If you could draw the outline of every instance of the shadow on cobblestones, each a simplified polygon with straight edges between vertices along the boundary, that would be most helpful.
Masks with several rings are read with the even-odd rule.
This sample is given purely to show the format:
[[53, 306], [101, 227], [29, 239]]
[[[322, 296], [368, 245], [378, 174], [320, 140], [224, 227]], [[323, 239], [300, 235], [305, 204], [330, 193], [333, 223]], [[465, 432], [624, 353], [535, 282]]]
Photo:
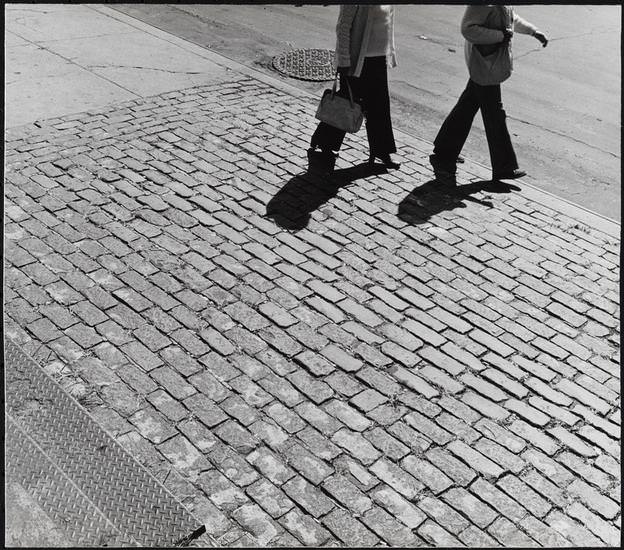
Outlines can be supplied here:
[[371, 166], [365, 163], [348, 168], [333, 171], [330, 166], [325, 166], [326, 170], [311, 161], [307, 171], [291, 178], [269, 202], [266, 208], [266, 216], [271, 219], [280, 227], [291, 230], [300, 230], [307, 227], [312, 213], [335, 196], [341, 188], [346, 186], [357, 180], [386, 172], [385, 168], [380, 165]]
[[410, 224], [424, 224], [432, 217], [442, 212], [466, 207], [465, 200], [477, 203], [488, 208], [493, 208], [494, 204], [487, 199], [487, 195], [480, 197], [472, 196], [478, 193], [507, 193], [521, 190], [517, 186], [498, 181], [484, 180], [456, 187], [443, 186], [435, 180], [431, 180], [411, 191], [399, 204], [397, 216], [403, 221]]

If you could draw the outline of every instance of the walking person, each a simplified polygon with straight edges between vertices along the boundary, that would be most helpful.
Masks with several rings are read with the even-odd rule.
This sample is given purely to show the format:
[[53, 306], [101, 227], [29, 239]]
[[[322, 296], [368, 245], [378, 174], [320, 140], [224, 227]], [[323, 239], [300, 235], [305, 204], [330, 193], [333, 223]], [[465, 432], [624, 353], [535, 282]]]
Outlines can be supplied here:
[[[336, 45], [336, 63], [340, 78], [340, 86], [341, 92], [347, 88], [347, 80], [355, 98], [362, 106], [365, 116], [370, 155], [369, 163], [373, 164], [378, 158], [386, 168], [397, 169], [400, 165], [392, 161], [391, 154], [396, 152], [396, 148], [390, 114], [390, 101], [388, 89], [387, 66], [396, 67], [396, 58], [394, 40], [394, 10], [392, 5], [348, 5], [340, 5], [339, 15], [336, 27], [337, 40]], [[311, 139], [311, 152], [318, 148], [328, 160], [333, 160], [337, 155], [333, 152], [339, 150], [345, 137], [345, 132], [321, 121]]]
[[442, 125], [435, 139], [433, 153], [429, 158], [437, 180], [442, 183], [456, 185], [456, 162], [471, 129], [475, 114], [480, 110], [483, 119], [490, 156], [493, 180], [522, 178], [527, 173], [519, 168], [506, 123], [506, 114], [503, 108], [500, 83], [508, 78], [512, 71], [511, 40], [514, 32], [534, 36], [545, 48], [548, 38], [534, 26], [515, 14], [511, 6], [482, 4], [467, 6], [461, 25], [461, 32], [465, 39], [465, 56], [470, 75], [468, 83], [457, 103]]

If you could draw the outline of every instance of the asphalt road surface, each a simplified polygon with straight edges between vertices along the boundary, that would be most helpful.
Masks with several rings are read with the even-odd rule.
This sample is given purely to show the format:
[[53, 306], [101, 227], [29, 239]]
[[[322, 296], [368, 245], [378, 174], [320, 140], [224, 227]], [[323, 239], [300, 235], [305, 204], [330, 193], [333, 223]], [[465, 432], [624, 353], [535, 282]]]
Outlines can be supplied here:
[[[539, 27], [551, 40], [545, 50], [533, 37], [517, 34], [513, 40], [514, 74], [503, 86], [503, 99], [520, 166], [534, 176], [531, 182], [545, 190], [615, 220], [621, 220], [621, 162], [620, 152], [621, 90], [620, 50], [621, 6], [553, 5], [516, 7], [518, 13]], [[338, 6], [246, 5], [188, 5], [123, 4], [111, 6], [129, 15], [242, 63], [266, 71], [295, 85], [320, 94], [326, 83], [313, 83], [280, 76], [271, 66], [272, 57], [294, 48], [334, 48]], [[401, 5], [397, 8], [395, 36], [399, 66], [389, 72], [394, 126], [433, 142], [441, 122], [455, 103], [467, 81], [459, 24], [464, 10], [463, 6], [420, 5]], [[489, 157], [481, 120], [478, 116], [462, 154], [489, 166]]]

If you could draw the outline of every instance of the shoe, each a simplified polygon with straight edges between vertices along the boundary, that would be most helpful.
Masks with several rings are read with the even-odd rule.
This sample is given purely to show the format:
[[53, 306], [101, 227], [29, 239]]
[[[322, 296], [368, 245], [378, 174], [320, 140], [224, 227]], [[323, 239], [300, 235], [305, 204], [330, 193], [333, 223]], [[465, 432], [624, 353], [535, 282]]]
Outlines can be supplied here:
[[310, 149], [307, 151], [311, 152], [315, 152], [319, 153], [315, 150], [319, 149], [322, 154], [327, 156], [328, 157], [334, 157], [334, 158], [338, 156], [338, 154], [333, 152], [333, 150], [329, 147], [321, 145], [312, 141], [310, 144]]
[[308, 150], [308, 154], [316, 155], [316, 157], [328, 160], [335, 160], [338, 156], [338, 154], [333, 152], [331, 149], [323, 147], [319, 147], [320, 150], [316, 150], [317, 146], [311, 146]]
[[524, 171], [519, 169], [515, 169], [509, 172], [505, 172], [498, 174], [493, 174], [493, 180], [495, 181], [507, 179], [518, 179], [523, 177], [527, 175], [526, 171]]
[[444, 172], [442, 173], [438, 171], [435, 175], [435, 179], [437, 183], [444, 186], [453, 187], [457, 187], [457, 182], [455, 174], [451, 174]]
[[375, 159], [380, 159], [386, 169], [397, 169], [400, 167], [400, 163], [393, 162], [391, 158], [390, 154], [376, 155], [371, 154], [368, 160], [368, 164], [372, 165], [375, 163]]
[[307, 150], [308, 164], [308, 170], [311, 172], [323, 174], [329, 174], [334, 171], [336, 162], [337, 155], [331, 151], [323, 150], [318, 151], [311, 148]]
[[430, 163], [433, 169], [436, 181], [444, 185], [457, 186], [456, 177], [456, 167], [454, 166], [451, 168], [450, 166], [442, 164], [433, 153], [429, 158]]

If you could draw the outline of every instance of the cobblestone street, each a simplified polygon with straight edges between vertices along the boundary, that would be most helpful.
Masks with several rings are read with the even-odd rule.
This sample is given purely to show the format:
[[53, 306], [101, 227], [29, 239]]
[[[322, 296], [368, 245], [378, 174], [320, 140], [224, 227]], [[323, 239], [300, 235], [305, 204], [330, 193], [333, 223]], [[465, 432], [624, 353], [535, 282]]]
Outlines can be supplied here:
[[348, 137], [332, 174], [306, 158], [317, 99], [233, 70], [222, 71], [213, 82], [8, 129], [5, 134], [5, 207], [4, 334], [34, 358], [107, 432], [171, 491], [208, 530], [194, 545], [241, 546], [619, 546], [621, 523], [620, 498], [619, 233], [575, 216], [575, 209], [524, 184], [492, 184], [488, 170], [468, 160], [460, 166], [456, 191], [435, 184], [427, 160], [432, 144], [398, 132], [400, 170], [390, 172], [365, 164], [368, 149], [364, 132]]
[[[489, 170], [468, 158], [460, 165], [456, 190], [436, 184], [427, 161], [432, 144], [397, 131], [399, 171], [368, 166], [365, 132], [349, 136], [332, 173], [306, 156], [318, 98], [97, 4], [10, 7], [10, 97], [5, 134], [4, 314], [8, 495], [17, 546], [42, 546], [90, 541], [85, 531], [92, 528], [100, 544], [181, 541], [206, 529], [193, 546], [543, 546], [618, 546], [620, 539], [620, 444], [619, 225], [525, 183], [492, 184]], [[21, 462], [13, 460], [23, 441], [35, 495], [19, 478]], [[64, 465], [61, 494], [37, 471], [39, 459], [50, 472]], [[72, 513], [55, 515], [36, 498], [46, 490]], [[39, 364], [15, 365], [22, 349]]]

